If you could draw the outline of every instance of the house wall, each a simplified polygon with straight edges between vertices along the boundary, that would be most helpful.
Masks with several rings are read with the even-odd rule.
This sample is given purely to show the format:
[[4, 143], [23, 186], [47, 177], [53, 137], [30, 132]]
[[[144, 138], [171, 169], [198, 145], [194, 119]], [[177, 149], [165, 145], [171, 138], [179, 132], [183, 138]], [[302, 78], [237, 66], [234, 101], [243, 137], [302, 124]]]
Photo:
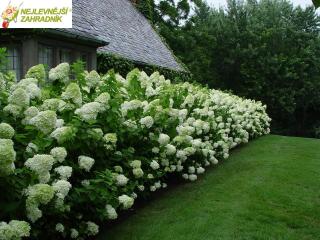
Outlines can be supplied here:
[[0, 47], [9, 47], [11, 46], [19, 49], [21, 69], [20, 74], [23, 77], [29, 68], [40, 63], [39, 60], [39, 47], [40, 45], [51, 47], [53, 50], [53, 67], [57, 65], [61, 62], [61, 55], [62, 51], [68, 50], [71, 54], [71, 63], [82, 58], [80, 57], [86, 55], [87, 70], [93, 70], [97, 68], [97, 55], [96, 51], [97, 47], [91, 45], [84, 42], [77, 41], [72, 39], [53, 37], [40, 36], [34, 35], [36, 36], [20, 36], [9, 39], [10, 38], [0, 38]]

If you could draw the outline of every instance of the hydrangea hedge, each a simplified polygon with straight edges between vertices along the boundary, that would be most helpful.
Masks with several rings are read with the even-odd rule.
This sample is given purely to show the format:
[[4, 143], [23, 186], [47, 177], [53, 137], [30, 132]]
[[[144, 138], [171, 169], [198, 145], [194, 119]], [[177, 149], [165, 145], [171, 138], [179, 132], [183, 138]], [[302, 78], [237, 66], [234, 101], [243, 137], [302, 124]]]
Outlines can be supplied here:
[[150, 193], [167, 186], [166, 182], [169, 175], [176, 175], [193, 182], [204, 172], [206, 167], [217, 164], [219, 160], [228, 158], [230, 149], [251, 139], [269, 133], [270, 119], [266, 113], [266, 107], [260, 103], [188, 83], [174, 84], [157, 73], [148, 76], [143, 72], [134, 69], [124, 78], [112, 72], [102, 76], [95, 72], [77, 72], [70, 77], [70, 67], [66, 62], [50, 70], [47, 79], [43, 65], [38, 65], [30, 69], [23, 80], [15, 82], [13, 76], [0, 74], [0, 215], [0, 239], [8, 240], [29, 237], [36, 239], [48, 238], [85, 239], [97, 234], [99, 230], [98, 223], [117, 218], [119, 211], [131, 208], [137, 197], [144, 197]]

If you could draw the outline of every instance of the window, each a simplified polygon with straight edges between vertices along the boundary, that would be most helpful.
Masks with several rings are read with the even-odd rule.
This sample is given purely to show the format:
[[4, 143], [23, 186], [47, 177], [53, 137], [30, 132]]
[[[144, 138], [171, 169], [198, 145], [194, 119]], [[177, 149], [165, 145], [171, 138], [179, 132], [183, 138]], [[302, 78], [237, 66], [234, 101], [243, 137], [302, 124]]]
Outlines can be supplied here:
[[39, 45], [38, 58], [39, 63], [42, 64], [46, 65], [49, 68], [47, 69], [51, 69], [53, 66], [53, 48], [48, 46], [43, 45]]
[[80, 59], [84, 64], [84, 69], [88, 69], [88, 55], [86, 53], [82, 53]]
[[60, 49], [60, 63], [67, 62], [67, 63], [71, 63], [71, 50], [66, 49], [62, 49], [61, 51]]
[[16, 77], [19, 81], [21, 77], [21, 58], [20, 49], [17, 47], [7, 47], [7, 62], [6, 66], [4, 70], [7, 71], [13, 71], [16, 75]]

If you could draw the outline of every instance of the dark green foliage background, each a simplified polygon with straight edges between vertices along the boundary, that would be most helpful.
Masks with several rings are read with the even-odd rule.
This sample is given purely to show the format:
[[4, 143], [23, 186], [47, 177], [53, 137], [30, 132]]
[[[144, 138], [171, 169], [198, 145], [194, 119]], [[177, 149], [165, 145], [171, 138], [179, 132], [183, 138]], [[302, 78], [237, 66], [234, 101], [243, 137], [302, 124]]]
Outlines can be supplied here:
[[197, 1], [194, 8], [194, 14], [189, 15], [192, 1], [179, 1], [163, 0], [158, 4], [154, 4], [153, 22], [174, 52], [192, 73], [195, 80], [212, 87], [224, 90], [229, 90], [238, 95], [260, 100], [268, 105], [268, 113], [273, 118], [272, 133], [301, 136], [320, 137], [320, 19], [310, 1], [310, 7], [303, 9], [299, 7], [294, 7], [290, 2], [281, 0], [262, 0], [258, 2], [254, 0], [250, 0], [244, 3], [233, 0], [229, 0], [227, 9], [211, 9], [205, 2]]
[[183, 82], [187, 81], [191, 82], [192, 80], [191, 73], [187, 70], [181, 72], [153, 65], [149, 65], [142, 63], [135, 62], [112, 54], [100, 53], [98, 55], [98, 72], [103, 74], [107, 73], [110, 69], [114, 69], [115, 72], [125, 77], [132, 69], [137, 68], [145, 72], [149, 75], [156, 71], [163, 75], [168, 79], [172, 80], [175, 82]]

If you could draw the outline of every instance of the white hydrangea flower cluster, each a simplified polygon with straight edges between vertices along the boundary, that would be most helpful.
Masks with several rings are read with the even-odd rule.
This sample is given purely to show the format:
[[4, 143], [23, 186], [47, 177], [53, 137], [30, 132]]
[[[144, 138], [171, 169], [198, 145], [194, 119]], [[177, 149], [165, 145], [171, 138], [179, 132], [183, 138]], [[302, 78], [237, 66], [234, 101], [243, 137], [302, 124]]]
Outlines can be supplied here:
[[69, 77], [70, 67], [68, 63], [62, 63], [60, 64], [54, 68], [52, 68], [49, 72], [49, 80], [52, 81], [61, 81], [63, 83], [68, 83], [69, 81]]
[[87, 223], [87, 229], [86, 231], [88, 236], [94, 236], [98, 234], [99, 232], [99, 226], [93, 222], [89, 221]]
[[58, 232], [63, 233], [65, 229], [63, 224], [59, 223], [57, 223], [55, 227], [55, 230]]
[[141, 167], [141, 161], [139, 160], [135, 160], [131, 162], [130, 165], [133, 169], [132, 171], [133, 175], [137, 178], [139, 178], [143, 177], [144, 173]]
[[32, 156], [38, 152], [38, 150], [39, 150], [37, 145], [31, 142], [31, 143], [28, 144], [26, 148], [26, 152], [31, 155], [32, 155]]
[[12, 126], [6, 123], [1, 123], [0, 126], [0, 139], [10, 139], [14, 136], [15, 132], [15, 131], [12, 127]]
[[63, 147], [56, 147], [52, 149], [51, 149], [50, 153], [54, 159], [56, 163], [57, 162], [62, 163], [64, 160], [65, 162], [65, 160], [67, 156], [67, 152], [65, 148]]
[[68, 166], [60, 166], [54, 169], [54, 171], [60, 175], [60, 179], [63, 180], [67, 180], [71, 177], [72, 173], [72, 167]]
[[117, 219], [118, 215], [115, 208], [111, 207], [113, 206], [108, 204], [106, 206], [106, 210], [108, 218], [108, 219], [112, 220]]
[[118, 197], [119, 202], [122, 206], [124, 209], [128, 209], [132, 207], [134, 203], [134, 198], [130, 197], [127, 195], [124, 194]]
[[52, 199], [54, 196], [54, 191], [53, 187], [47, 184], [37, 184], [32, 186], [31, 186], [26, 189], [26, 194], [27, 198], [26, 203], [27, 217], [33, 222], [37, 221], [38, 219], [42, 217], [42, 211], [38, 208], [41, 204], [45, 205], [49, 203]]
[[122, 174], [120, 174], [116, 176], [116, 184], [119, 186], [124, 186], [128, 183], [129, 179], [125, 176]]
[[161, 133], [159, 136], [159, 137], [158, 141], [161, 146], [163, 146], [169, 143], [170, 139], [170, 137], [166, 134]]
[[0, 91], [5, 91], [7, 86], [5, 78], [3, 74], [1, 72], [0, 75]]
[[68, 194], [72, 186], [71, 185], [68, 181], [64, 180], [59, 180], [55, 182], [52, 185], [53, 188], [57, 197], [63, 201]]
[[32, 99], [39, 98], [41, 97], [41, 91], [39, 87], [37, 86], [38, 82], [38, 80], [34, 78], [27, 78], [13, 84], [10, 88], [10, 94], [8, 100], [8, 105], [4, 107], [4, 111], [16, 118], [16, 117], [20, 116], [23, 111], [29, 106]]
[[30, 97], [28, 93], [25, 89], [21, 88], [16, 88], [11, 94], [8, 99], [9, 104], [15, 105], [23, 108], [28, 107], [30, 103]]
[[42, 183], [47, 183], [50, 179], [50, 170], [51, 170], [54, 163], [54, 159], [51, 155], [39, 154], [38, 154], [33, 157], [28, 159], [25, 163], [25, 166], [32, 170], [33, 171], [38, 175], [39, 182]]
[[101, 104], [101, 107], [105, 110], [109, 109], [109, 104], [108, 106], [109, 101], [111, 98], [109, 93], [105, 92], [103, 93], [102, 93], [97, 97], [96, 97], [94, 101]]
[[30, 223], [28, 223], [24, 221], [12, 220], [8, 223], [4, 222], [0, 222], [0, 239], [3, 240], [19, 240], [24, 237], [29, 237], [31, 228], [29, 224]]
[[117, 134], [115, 133], [108, 133], [104, 135], [103, 139], [105, 143], [104, 146], [105, 146], [107, 150], [112, 150], [116, 148], [116, 144], [118, 139], [117, 138]]
[[55, 128], [57, 120], [57, 117], [56, 112], [50, 110], [46, 110], [46, 111], [39, 112], [36, 116], [30, 119], [29, 122], [30, 125], [34, 125], [37, 129], [45, 134], [51, 133], [54, 128]]
[[16, 153], [14, 149], [14, 144], [12, 140], [8, 139], [0, 139], [0, 176], [5, 176], [10, 174], [13, 173], [13, 172], [15, 168], [14, 162], [16, 158]]
[[103, 108], [102, 108], [100, 103], [96, 102], [90, 102], [92, 103], [87, 103], [82, 106], [82, 107], [75, 110], [75, 114], [79, 115], [80, 118], [84, 121], [90, 122], [91, 121], [96, 120], [97, 117], [99, 113], [103, 111]]
[[72, 239], [76, 239], [79, 235], [79, 233], [76, 229], [72, 228], [71, 230], [70, 228], [70, 236]]
[[12, 86], [11, 90], [14, 90], [20, 88], [25, 90], [28, 94], [30, 98], [31, 99], [40, 98], [41, 96], [41, 90], [38, 86], [38, 80], [35, 78], [28, 78], [20, 80], [17, 84], [16, 84]]
[[31, 125], [30, 122], [30, 120], [39, 114], [39, 111], [37, 107], [31, 106], [32, 107], [28, 107], [23, 113], [25, 118], [22, 121], [23, 124], [26, 125]]
[[140, 119], [140, 123], [143, 127], [150, 128], [152, 127], [154, 123], [154, 119], [150, 116], [146, 116], [146, 117]]
[[22, 88], [17, 88], [17, 89], [10, 93], [10, 95], [8, 99], [8, 102], [9, 104], [3, 108], [3, 111], [11, 115], [16, 118], [17, 117], [21, 114], [23, 110], [29, 106], [30, 102], [30, 97], [26, 90]]
[[85, 76], [86, 83], [87, 85], [90, 89], [93, 88], [97, 87], [99, 84], [101, 79], [99, 74], [97, 72], [93, 70], [94, 71], [92, 71]]
[[64, 126], [66, 127], [60, 127], [54, 130], [50, 135], [51, 137], [56, 139], [58, 143], [63, 143], [67, 141], [72, 138], [73, 134], [73, 128], [68, 126]]
[[123, 116], [125, 116], [129, 113], [127, 112], [130, 111], [138, 109], [142, 107], [143, 106], [141, 101], [136, 99], [135, 100], [129, 101], [125, 101], [121, 106], [121, 111]]
[[66, 88], [64, 92], [63, 92], [61, 96], [63, 100], [65, 100], [69, 101], [79, 107], [80, 106], [82, 105], [82, 93], [80, 88], [78, 84], [76, 83], [70, 83]]
[[46, 77], [46, 72], [45, 68], [43, 64], [39, 64], [30, 68], [27, 72], [25, 76], [25, 78], [33, 78], [37, 79], [39, 84], [41, 85], [45, 83]]
[[85, 171], [89, 172], [94, 164], [95, 160], [94, 159], [87, 156], [79, 156], [78, 159], [80, 169], [84, 169]]
[[48, 99], [44, 100], [40, 108], [40, 109], [44, 111], [48, 110], [55, 111], [55, 112], [64, 110], [65, 107], [67, 103], [64, 101], [60, 99], [56, 98], [50, 98], [52, 99]]

